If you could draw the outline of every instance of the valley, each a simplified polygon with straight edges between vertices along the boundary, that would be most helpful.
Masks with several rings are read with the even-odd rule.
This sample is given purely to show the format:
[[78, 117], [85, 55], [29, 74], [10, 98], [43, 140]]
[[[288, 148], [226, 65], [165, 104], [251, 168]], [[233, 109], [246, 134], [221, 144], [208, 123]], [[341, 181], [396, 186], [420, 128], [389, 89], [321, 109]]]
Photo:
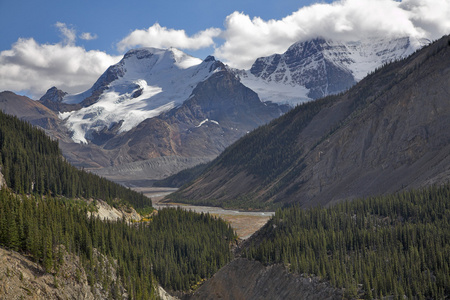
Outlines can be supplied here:
[[9, 265], [0, 269], [0, 298], [19, 292], [25, 298], [36, 292], [48, 299], [77, 297], [87, 299], [157, 299], [160, 289], [182, 299], [448, 299], [450, 294], [450, 72], [450, 35], [435, 41], [398, 36], [347, 41], [317, 37], [293, 43], [284, 53], [257, 58], [249, 70], [234, 69], [210, 55], [202, 61], [175, 48], [144, 47], [128, 50], [117, 64], [111, 65], [90, 88], [80, 93], [67, 93], [53, 86], [38, 101], [8, 91], [0, 92], [0, 259]]
[[232, 68], [210, 55], [202, 60], [191, 56], [175, 48], [165, 49], [146, 47], [129, 50], [118, 63], [108, 67], [89, 89], [75, 93], [68, 93], [56, 87], [49, 88], [45, 94], [36, 101], [7, 92], [0, 93], [0, 107], [4, 112], [12, 114], [46, 130], [47, 134], [57, 139], [65, 157], [72, 164], [114, 181], [124, 183], [135, 181], [161, 179], [202, 162], [208, 162], [215, 158], [229, 146], [253, 130], [279, 117], [297, 105], [344, 91], [359, 81], [368, 73], [392, 60], [403, 58], [428, 42], [408, 37], [388, 39], [379, 37], [352, 42], [318, 38], [292, 44], [285, 53], [259, 58], [246, 70]]

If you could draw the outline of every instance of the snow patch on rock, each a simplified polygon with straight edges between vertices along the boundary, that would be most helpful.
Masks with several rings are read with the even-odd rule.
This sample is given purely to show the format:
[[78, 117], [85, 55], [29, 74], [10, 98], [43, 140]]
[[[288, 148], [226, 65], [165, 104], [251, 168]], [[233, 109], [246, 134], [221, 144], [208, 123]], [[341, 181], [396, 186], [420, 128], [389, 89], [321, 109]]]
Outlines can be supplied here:
[[194, 127], [198, 128], [200, 127], [207, 122], [209, 122], [213, 123], [217, 125], [219, 125], [219, 122], [218, 122], [214, 120], [212, 120], [206, 119], [202, 121], [199, 123], [200, 124]]

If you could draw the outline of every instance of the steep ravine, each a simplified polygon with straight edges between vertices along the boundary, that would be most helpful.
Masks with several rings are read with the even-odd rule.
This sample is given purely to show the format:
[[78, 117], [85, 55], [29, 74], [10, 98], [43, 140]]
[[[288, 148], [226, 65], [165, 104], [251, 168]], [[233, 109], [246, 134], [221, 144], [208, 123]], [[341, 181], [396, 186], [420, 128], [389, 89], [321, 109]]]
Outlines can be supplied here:
[[265, 265], [259, 261], [242, 258], [243, 251], [252, 245], [257, 245], [266, 239], [263, 228], [268, 224], [256, 232], [249, 238], [241, 241], [238, 246], [234, 250], [235, 259], [223, 267], [208, 280], [201, 285], [193, 294], [187, 295], [182, 300], [203, 299], [219, 299], [228, 300], [249, 299], [274, 300], [278, 299], [317, 300], [323, 300], [342, 299], [343, 295], [341, 289], [337, 289], [331, 286], [328, 281], [322, 280], [317, 277], [313, 277], [304, 276], [290, 272], [288, 268], [282, 264], [273, 264]]

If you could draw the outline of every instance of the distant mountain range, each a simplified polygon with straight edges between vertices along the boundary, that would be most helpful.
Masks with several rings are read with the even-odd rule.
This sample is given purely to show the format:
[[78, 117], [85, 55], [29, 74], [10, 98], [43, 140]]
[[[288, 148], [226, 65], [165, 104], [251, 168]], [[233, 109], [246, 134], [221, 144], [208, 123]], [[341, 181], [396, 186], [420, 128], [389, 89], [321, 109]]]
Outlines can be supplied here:
[[402, 60], [391, 63], [370, 74], [345, 93], [324, 98], [298, 106], [287, 114], [254, 131], [229, 147], [207, 167], [203, 173], [190, 184], [171, 196], [172, 200], [240, 208], [271, 208], [294, 204], [304, 207], [329, 204], [348, 199], [389, 193], [449, 182], [450, 173], [450, 36], [445, 37]]
[[[173, 48], [165, 49], [146, 48], [130, 50], [119, 63], [108, 68], [88, 90], [79, 94], [70, 94], [53, 87], [33, 105], [27, 100], [27, 107], [34, 106], [35, 117], [23, 115], [20, 109], [13, 109], [4, 103], [4, 110], [25, 118], [42, 127], [52, 136], [59, 139], [64, 154], [70, 162], [78, 166], [95, 170], [105, 176], [114, 176], [115, 181], [125, 181], [135, 179], [135, 175], [140, 174], [146, 178], [161, 178], [178, 170], [175, 166], [184, 161], [179, 168], [189, 167], [201, 162], [209, 161], [218, 155], [229, 145], [250, 131], [283, 114], [296, 104], [345, 90], [359, 80], [368, 72], [391, 60], [402, 58], [422, 45], [423, 41], [413, 41], [408, 38], [389, 40], [370, 40], [363, 42], [344, 43], [317, 38], [311, 41], [294, 44], [283, 54], [258, 59], [249, 71], [232, 69], [210, 56], [202, 61]], [[14, 97], [10, 94], [1, 94], [4, 99]], [[19, 96], [15, 101], [25, 101]], [[17, 102], [12, 106], [21, 106]]]
[[318, 38], [293, 44], [285, 53], [258, 58], [249, 70], [237, 71], [243, 83], [255, 91], [263, 101], [271, 101], [277, 103], [288, 103], [292, 105], [333, 94], [346, 90], [365, 77], [368, 73], [385, 64], [408, 56], [430, 42], [424, 39], [419, 40], [408, 37], [401, 38], [369, 38], [362, 41], [354, 41], [350, 42], [329, 40]]

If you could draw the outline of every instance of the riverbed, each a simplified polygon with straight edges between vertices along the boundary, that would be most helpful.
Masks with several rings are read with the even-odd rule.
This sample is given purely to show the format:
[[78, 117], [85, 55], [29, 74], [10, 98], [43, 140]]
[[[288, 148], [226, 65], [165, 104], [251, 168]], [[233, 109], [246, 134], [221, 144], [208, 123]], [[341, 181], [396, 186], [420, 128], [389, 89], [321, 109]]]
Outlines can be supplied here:
[[235, 230], [240, 239], [246, 239], [266, 224], [269, 219], [274, 215], [274, 212], [264, 212], [244, 211], [225, 209], [219, 207], [199, 206], [175, 203], [160, 203], [160, 201], [167, 195], [177, 190], [176, 188], [154, 187], [135, 187], [134, 190], [141, 192], [146, 196], [152, 199], [153, 206], [158, 210], [167, 207], [180, 207], [187, 210], [191, 210], [200, 213], [207, 213], [221, 218], [230, 223], [231, 227]]

